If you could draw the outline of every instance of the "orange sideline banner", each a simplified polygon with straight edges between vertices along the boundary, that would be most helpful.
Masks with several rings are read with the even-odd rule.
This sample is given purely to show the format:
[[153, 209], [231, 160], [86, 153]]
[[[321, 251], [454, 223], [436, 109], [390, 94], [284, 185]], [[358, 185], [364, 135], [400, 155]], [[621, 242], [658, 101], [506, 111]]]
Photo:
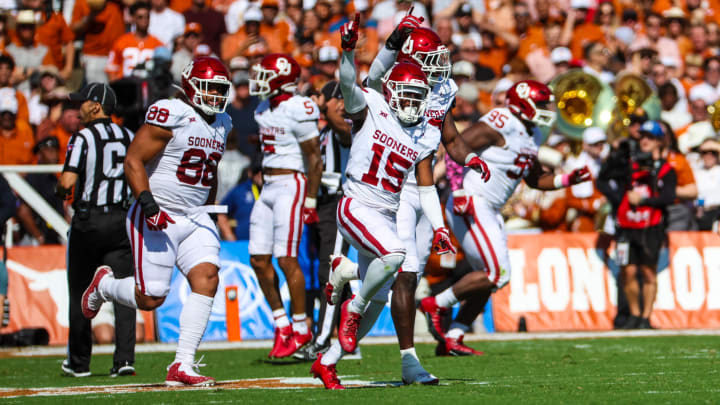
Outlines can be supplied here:
[[[527, 331], [594, 330], [611, 330], [616, 312], [617, 286], [615, 277], [618, 271], [612, 260], [615, 250], [611, 246], [609, 263], [604, 263], [596, 249], [597, 234], [559, 233], [546, 233], [533, 235], [509, 235], [508, 240], [512, 270], [509, 285], [493, 295], [493, 313], [496, 330], [502, 332], [517, 331], [520, 318], [525, 316]], [[663, 329], [696, 328], [720, 328], [720, 236], [709, 232], [674, 232], [670, 234], [669, 265], [658, 270], [658, 292], [651, 321], [654, 326]]]
[[[69, 301], [66, 271], [66, 247], [59, 245], [48, 245], [39, 247], [16, 247], [8, 249], [8, 296], [10, 300], [10, 322], [9, 326], [0, 330], [1, 333], [9, 333], [28, 328], [44, 328], [48, 330], [51, 345], [58, 345], [67, 343], [69, 322], [68, 315], [68, 305]], [[152, 313], [143, 312], [146, 328], [146, 340], [154, 340], [154, 322], [152, 318]]]

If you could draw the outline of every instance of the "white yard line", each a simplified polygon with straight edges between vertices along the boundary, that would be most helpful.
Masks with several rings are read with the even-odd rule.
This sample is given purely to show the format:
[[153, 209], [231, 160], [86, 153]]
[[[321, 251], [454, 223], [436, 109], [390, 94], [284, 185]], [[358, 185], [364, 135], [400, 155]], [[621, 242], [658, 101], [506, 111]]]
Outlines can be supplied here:
[[[470, 334], [465, 336], [465, 341], [512, 341], [535, 340], [558, 340], [608, 338], [637, 337], [688, 336], [720, 336], [720, 329], [680, 329], [678, 330], [652, 330], [565, 332], [525, 333], [504, 333]], [[24, 357], [39, 356], [61, 356], [66, 354], [67, 350], [65, 346], [34, 346], [22, 348], [6, 348], [0, 349], [0, 356], [4, 355]], [[269, 340], [248, 340], [239, 342], [203, 342], [198, 350], [263, 349], [271, 349], [273, 341]], [[136, 345], [136, 353], [174, 352], [176, 348], [176, 343], [145, 343]], [[392, 336], [384, 337], [368, 337], [362, 340], [362, 345], [393, 344], [397, 342], [396, 337]], [[114, 345], [94, 345], [92, 354], [112, 354], [114, 350]], [[430, 336], [416, 336], [415, 343], [435, 343], [434, 339]]]

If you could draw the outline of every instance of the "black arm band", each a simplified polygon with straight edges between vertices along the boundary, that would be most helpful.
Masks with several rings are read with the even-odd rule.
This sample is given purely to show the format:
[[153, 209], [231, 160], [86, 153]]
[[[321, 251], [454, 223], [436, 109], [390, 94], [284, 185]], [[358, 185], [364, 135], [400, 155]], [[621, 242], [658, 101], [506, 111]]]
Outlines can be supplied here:
[[143, 211], [144, 217], [151, 217], [157, 214], [160, 210], [151, 193], [147, 189], [146, 191], [141, 192], [137, 199], [139, 202]]

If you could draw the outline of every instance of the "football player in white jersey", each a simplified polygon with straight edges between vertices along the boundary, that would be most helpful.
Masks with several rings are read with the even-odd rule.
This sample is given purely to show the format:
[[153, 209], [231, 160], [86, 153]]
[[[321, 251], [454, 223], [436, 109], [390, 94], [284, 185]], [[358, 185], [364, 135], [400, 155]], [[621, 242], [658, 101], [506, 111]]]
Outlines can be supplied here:
[[338, 380], [335, 366], [343, 354], [355, 350], [359, 339], [369, 331], [387, 301], [388, 290], [383, 288], [399, 269], [405, 258], [406, 247], [398, 234], [396, 223], [396, 214], [400, 201], [400, 192], [410, 172], [415, 171], [422, 208], [434, 230], [434, 248], [441, 254], [454, 251], [444, 224], [438, 196], [433, 183], [432, 162], [436, 145], [430, 146], [422, 142], [428, 123], [423, 119], [430, 91], [425, 74], [417, 64], [401, 63], [394, 66], [385, 78], [382, 94], [370, 88], [360, 88], [356, 83], [354, 49], [357, 38], [358, 15], [354, 21], [345, 24], [340, 31], [343, 50], [340, 69], [340, 80], [346, 111], [353, 122], [353, 140], [346, 172], [347, 180], [343, 186], [344, 196], [338, 207], [338, 228], [345, 239], [359, 251], [358, 276], [364, 281], [358, 295], [343, 303], [337, 340], [324, 355], [320, 354], [310, 370], [329, 389], [344, 389]]
[[[318, 130], [319, 108], [310, 98], [293, 94], [300, 74], [300, 65], [287, 54], [269, 54], [258, 64], [253, 66], [253, 75], [250, 81], [250, 95], [260, 95], [264, 99], [255, 110], [255, 119], [259, 125], [263, 156], [262, 162], [264, 185], [251, 213], [249, 250], [252, 265], [264, 294], [273, 312], [275, 327], [275, 343], [269, 354], [270, 359], [290, 356], [313, 339], [306, 321], [305, 296], [305, 280], [297, 259], [298, 248], [304, 224], [317, 223], [316, 198], [322, 173], [322, 163]], [[277, 276], [271, 260], [274, 254], [286, 278], [291, 300], [292, 324], [285, 311], [277, 284]]]
[[[409, 13], [395, 29], [373, 62], [368, 77], [368, 85], [376, 90], [382, 88], [382, 79], [397, 61], [417, 64], [426, 73], [431, 90], [425, 117], [427, 125], [421, 142], [436, 151], [442, 141], [450, 157], [484, 174], [487, 179], [490, 174], [485, 164], [470, 150], [457, 133], [452, 115], [448, 113], [453, 106], [458, 87], [449, 76], [451, 67], [449, 50], [433, 30], [418, 26], [423, 22], [423, 17], [416, 17]], [[405, 383], [435, 384], [438, 380], [422, 367], [414, 349], [414, 329], [416, 309], [415, 294], [418, 278], [422, 273], [432, 246], [433, 230], [422, 210], [415, 175], [411, 172], [402, 190], [397, 215], [398, 233], [407, 250], [402, 268], [394, 281], [392, 299], [392, 313], [401, 353], [402, 378]], [[333, 276], [327, 286], [330, 291], [342, 291], [342, 285], [356, 275], [355, 265], [346, 259], [334, 260]]]
[[503, 219], [500, 210], [522, 179], [531, 187], [543, 190], [553, 190], [590, 180], [591, 175], [587, 167], [575, 170], [569, 174], [557, 175], [544, 171], [537, 158], [538, 147], [544, 138], [541, 127], [550, 128], [555, 121], [555, 112], [551, 110], [553, 95], [549, 87], [532, 79], [515, 83], [507, 92], [506, 108], [493, 108], [476, 123], [462, 133], [462, 137], [472, 149], [478, 151], [493, 175], [488, 182], [472, 170], [465, 173], [462, 184], [465, 191], [455, 190], [446, 208], [446, 217], [455, 235], [462, 246], [468, 261], [475, 271], [466, 275], [451, 287], [434, 296], [423, 299], [419, 308], [431, 319], [431, 332], [441, 342], [439, 353], [458, 356], [483, 354], [464, 345], [463, 338], [479, 311], [461, 310], [446, 335], [440, 321], [441, 314], [461, 299], [474, 303], [471, 307], [482, 309], [493, 291], [503, 287], [510, 280], [510, 264]]
[[206, 328], [218, 284], [219, 256], [220, 243], [218, 231], [209, 213], [222, 212], [222, 208], [214, 205], [217, 182], [217, 165], [223, 154], [227, 135], [232, 128], [231, 119], [225, 112], [231, 84], [228, 71], [219, 58], [201, 57], [191, 62], [182, 72], [182, 92], [178, 98], [159, 100], [148, 109], [144, 124], [138, 131], [128, 150], [125, 160], [125, 174], [136, 200], [128, 212], [127, 227], [135, 262], [135, 279], [115, 279], [107, 266], [99, 268], [83, 297], [83, 311], [94, 317], [105, 300], [144, 310], [153, 310], [162, 304], [169, 291], [173, 267], [177, 266], [188, 281], [191, 289], [179, 318], [179, 335], [175, 361], [169, 366], [165, 383], [169, 386], [205, 386], [215, 384], [214, 378], [197, 374], [199, 362], [195, 362], [195, 353]]

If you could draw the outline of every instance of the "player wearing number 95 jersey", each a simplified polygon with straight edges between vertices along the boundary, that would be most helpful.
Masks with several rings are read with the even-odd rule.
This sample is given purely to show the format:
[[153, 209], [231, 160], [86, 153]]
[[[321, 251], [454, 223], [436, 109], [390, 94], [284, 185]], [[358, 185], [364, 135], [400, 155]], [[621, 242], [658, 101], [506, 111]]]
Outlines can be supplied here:
[[[541, 128], [551, 128], [555, 119], [555, 113], [552, 109], [554, 96], [548, 86], [536, 81], [526, 80], [514, 84], [507, 92], [507, 108], [494, 108], [462, 133], [462, 138], [487, 164], [492, 174], [488, 182], [473, 171], [467, 171], [463, 180], [464, 192], [455, 191], [446, 208], [448, 221], [474, 271], [466, 275], [454, 285], [436, 296], [422, 299], [420, 309], [431, 318], [433, 336], [440, 341], [439, 353], [461, 356], [482, 354], [463, 344], [463, 337], [493, 291], [506, 285], [510, 278], [510, 264], [503, 219], [499, 211], [523, 179], [531, 187], [543, 190], [551, 190], [576, 184], [591, 179], [587, 168], [578, 169], [570, 174], [556, 176], [550, 172], [544, 171], [537, 158], [538, 147], [543, 138]], [[446, 335], [438, 316], [460, 300], [473, 303], [474, 310], [461, 310]], [[458, 180], [451, 178], [451, 187], [457, 190]]]
[[[279, 358], [290, 356], [313, 339], [306, 323], [305, 296], [305, 280], [297, 259], [298, 245], [301, 239], [303, 224], [317, 223], [316, 198], [322, 173], [318, 125], [319, 109], [311, 99], [294, 94], [301, 68], [291, 56], [284, 54], [269, 54], [253, 67], [249, 93], [264, 98], [255, 111], [255, 119], [259, 125], [263, 156], [262, 164], [264, 185], [251, 213], [249, 250], [252, 265], [264, 294], [273, 313], [275, 328], [275, 341], [268, 357]], [[291, 300], [292, 324], [288, 318], [281, 300], [275, 270], [271, 262], [273, 254], [277, 259], [288, 283]]]
[[158, 101], [147, 110], [144, 124], [138, 131], [128, 150], [125, 160], [125, 171], [128, 182], [137, 200], [129, 210], [127, 228], [135, 261], [136, 279], [116, 279], [101, 267], [86, 293], [89, 312], [97, 311], [104, 300], [109, 300], [144, 310], [153, 310], [162, 304], [169, 291], [173, 269], [176, 265], [189, 282], [191, 291], [180, 314], [178, 344], [175, 359], [169, 367], [165, 383], [170, 386], [202, 386], [214, 384], [215, 379], [198, 374], [195, 353], [207, 325], [218, 283], [219, 255], [219, 234], [209, 212], [222, 212], [222, 207], [214, 206], [217, 166], [223, 154], [227, 135], [231, 129], [231, 120], [225, 112], [231, 84], [226, 67], [217, 58], [201, 57], [191, 62], [182, 72], [182, 94], [176, 99]]
[[410, 172], [415, 171], [422, 208], [435, 232], [434, 245], [440, 254], [454, 251], [444, 224], [439, 199], [434, 187], [432, 172], [432, 161], [436, 145], [430, 147], [422, 141], [427, 125], [424, 116], [430, 91], [426, 75], [418, 65], [409, 63], [397, 63], [385, 77], [382, 94], [370, 88], [360, 88], [357, 84], [353, 49], [357, 40], [358, 16], [355, 21], [345, 24], [341, 29], [343, 51], [340, 68], [340, 82], [347, 112], [353, 123], [353, 139], [346, 171], [347, 180], [343, 186], [344, 196], [338, 205], [337, 224], [343, 238], [358, 250], [358, 275], [363, 281], [361, 289], [355, 297], [342, 304], [338, 338], [325, 355], [319, 357], [310, 370], [329, 389], [344, 389], [337, 378], [335, 366], [345, 352], [354, 352], [360, 339], [370, 330], [387, 300], [387, 291], [382, 292], [383, 285], [395, 275], [405, 259], [405, 246], [398, 234], [396, 218], [402, 188]]

